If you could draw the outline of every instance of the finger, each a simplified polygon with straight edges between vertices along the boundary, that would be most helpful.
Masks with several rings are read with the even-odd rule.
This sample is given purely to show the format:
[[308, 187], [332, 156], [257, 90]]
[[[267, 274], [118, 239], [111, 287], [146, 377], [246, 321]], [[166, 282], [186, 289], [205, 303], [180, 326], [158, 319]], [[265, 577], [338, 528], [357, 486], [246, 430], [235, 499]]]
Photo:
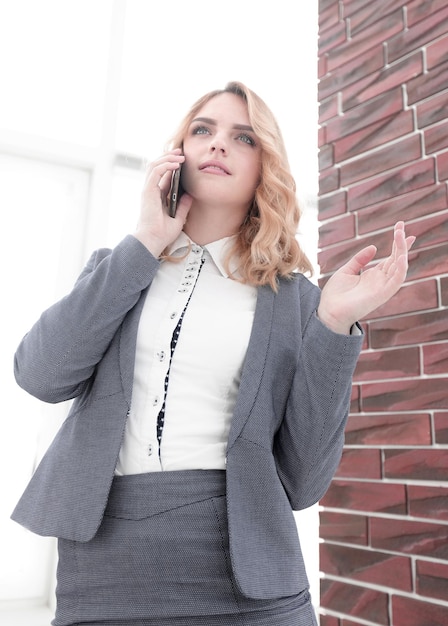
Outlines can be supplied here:
[[[178, 168], [181, 161], [165, 160], [156, 164], [152, 164], [150, 169], [147, 174], [144, 185], [145, 188], [160, 193], [161, 186], [165, 183], [161, 182], [165, 175], [168, 178], [174, 170]], [[180, 156], [176, 158], [185, 158]]]
[[387, 276], [387, 282], [384, 288], [385, 294], [387, 294], [388, 298], [392, 297], [401, 287], [406, 277], [408, 266], [407, 260], [404, 256], [400, 256], [396, 262], [392, 264], [392, 265]]
[[407, 251], [409, 251], [416, 240], [416, 237], [414, 236], [410, 236], [405, 239], [406, 243]]
[[390, 255], [378, 266], [387, 274], [390, 273], [392, 264], [395, 263], [400, 256], [407, 253], [407, 250], [404, 232], [404, 222], [400, 221], [395, 224], [394, 229], [393, 243]]
[[164, 197], [167, 197], [171, 184], [172, 178], [172, 174], [174, 170], [170, 171], [168, 171], [163, 174], [161, 178], [158, 186]]
[[181, 222], [182, 226], [185, 224], [188, 214], [192, 204], [193, 200], [192, 196], [185, 192], [182, 195], [177, 206], [176, 214], [174, 219], [175, 219]]
[[148, 178], [152, 175], [154, 171], [158, 172], [165, 167], [170, 168], [173, 166], [168, 164], [176, 164], [176, 166], [184, 161], [185, 157], [180, 152], [180, 150], [174, 150], [176, 151], [171, 151], [163, 155], [149, 163], [146, 170], [146, 178]]

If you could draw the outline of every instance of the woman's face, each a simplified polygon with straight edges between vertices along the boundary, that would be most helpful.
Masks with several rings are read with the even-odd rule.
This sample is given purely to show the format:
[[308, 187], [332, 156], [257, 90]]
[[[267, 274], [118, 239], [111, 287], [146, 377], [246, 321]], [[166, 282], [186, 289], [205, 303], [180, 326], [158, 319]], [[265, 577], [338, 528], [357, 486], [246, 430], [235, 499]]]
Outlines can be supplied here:
[[231, 93], [223, 93], [213, 98], [199, 110], [189, 127], [183, 146], [186, 159], [183, 167], [182, 180], [183, 186], [196, 201], [207, 204], [211, 203], [241, 211], [243, 219], [252, 202], [260, 176], [261, 146], [251, 127], [246, 104], [242, 98]]

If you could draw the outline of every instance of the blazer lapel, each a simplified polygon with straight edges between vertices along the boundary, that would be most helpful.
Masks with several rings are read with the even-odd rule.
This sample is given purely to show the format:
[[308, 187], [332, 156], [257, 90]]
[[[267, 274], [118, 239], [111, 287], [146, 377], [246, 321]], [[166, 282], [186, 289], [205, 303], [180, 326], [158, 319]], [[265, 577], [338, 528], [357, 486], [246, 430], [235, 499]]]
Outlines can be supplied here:
[[272, 326], [272, 321], [274, 308], [275, 294], [269, 286], [258, 287], [258, 292], [253, 325], [251, 335], [243, 368], [240, 385], [231, 425], [228, 442], [229, 450], [239, 435], [250, 415], [260, 386], [268, 350]]

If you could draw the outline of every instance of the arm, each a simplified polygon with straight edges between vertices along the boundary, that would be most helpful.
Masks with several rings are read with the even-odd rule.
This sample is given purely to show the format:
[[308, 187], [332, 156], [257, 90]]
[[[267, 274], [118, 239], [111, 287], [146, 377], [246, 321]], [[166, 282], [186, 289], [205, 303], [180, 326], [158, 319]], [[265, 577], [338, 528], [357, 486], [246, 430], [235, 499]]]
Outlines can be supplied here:
[[352, 376], [363, 341], [363, 335], [346, 335], [335, 333], [324, 325], [313, 312], [306, 323], [299, 357], [283, 420], [275, 439], [274, 451], [279, 475], [294, 509], [299, 510], [314, 504], [324, 495], [339, 464], [344, 440], [344, 430], [348, 414], [351, 392]]
[[15, 355], [14, 369], [17, 383], [31, 394], [46, 402], [60, 402], [74, 397], [80, 394], [106, 350], [128, 311], [135, 305], [142, 292], [150, 283], [159, 266], [158, 262], [136, 238], [129, 235], [113, 250], [102, 250], [93, 254], [71, 293], [45, 311], [20, 344]]
[[143, 290], [149, 286], [158, 267], [157, 258], [164, 248], [176, 238], [182, 228], [193, 199], [186, 193], [182, 196], [175, 219], [168, 216], [165, 200], [172, 171], [185, 159], [179, 150], [173, 150], [152, 163], [148, 169], [142, 193], [139, 221], [134, 236], [127, 236], [113, 251], [101, 250], [92, 256], [71, 293], [44, 312], [39, 320], [21, 342], [15, 356], [15, 374], [18, 384], [31, 394], [47, 402], [59, 402], [78, 396], [83, 390], [126, 315], [138, 300]]
[[[376, 253], [375, 245], [364, 248], [332, 276], [322, 291], [319, 304], [314, 306], [310, 302], [309, 292], [301, 297], [301, 308], [303, 324], [302, 343], [294, 379], [283, 422], [276, 437], [275, 450], [279, 473], [294, 508], [305, 508], [316, 502], [324, 495], [339, 464], [344, 442], [344, 430], [349, 408], [353, 374], [362, 344], [362, 336], [349, 335], [351, 328], [355, 323], [386, 302], [398, 291], [405, 279], [408, 265], [408, 251], [414, 242], [414, 237], [405, 237], [404, 222], [398, 222], [394, 229], [394, 237], [391, 254], [377, 265], [366, 269]], [[317, 315], [311, 312], [317, 308]]]

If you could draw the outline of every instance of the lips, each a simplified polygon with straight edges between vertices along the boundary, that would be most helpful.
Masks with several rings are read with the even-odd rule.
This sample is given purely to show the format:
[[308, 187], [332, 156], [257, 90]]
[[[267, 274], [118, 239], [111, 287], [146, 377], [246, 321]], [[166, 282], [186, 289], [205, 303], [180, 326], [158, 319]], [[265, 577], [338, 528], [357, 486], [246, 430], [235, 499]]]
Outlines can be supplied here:
[[230, 175], [230, 171], [221, 161], [213, 160], [212, 161], [208, 161], [201, 164], [199, 168], [200, 171], [205, 171], [213, 174], [224, 175]]

